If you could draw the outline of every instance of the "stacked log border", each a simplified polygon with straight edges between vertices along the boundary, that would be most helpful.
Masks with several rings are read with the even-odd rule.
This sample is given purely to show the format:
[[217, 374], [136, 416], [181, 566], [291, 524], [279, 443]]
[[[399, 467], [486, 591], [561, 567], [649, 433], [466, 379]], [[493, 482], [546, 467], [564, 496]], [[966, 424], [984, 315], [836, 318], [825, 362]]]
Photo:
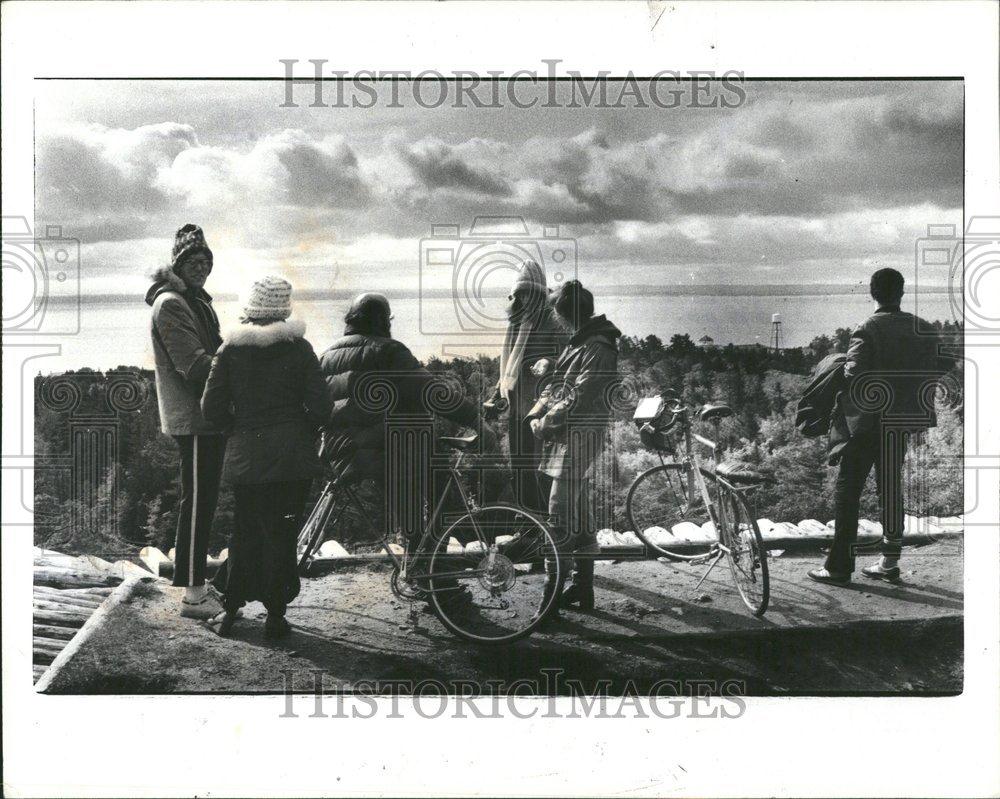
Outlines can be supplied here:
[[[832, 543], [834, 524], [832, 520], [825, 524], [813, 519], [804, 520], [796, 524], [759, 519], [758, 524], [766, 547], [772, 556], [818, 553]], [[328, 540], [321, 547], [318, 555], [307, 566], [304, 575], [310, 577], [369, 564], [389, 564], [394, 561], [386, 551], [374, 554], [350, 554], [338, 541]], [[953, 539], [964, 535], [964, 520], [959, 517], [916, 517], [907, 515], [903, 541], [903, 547], [920, 547], [946, 539]], [[633, 532], [618, 533], [609, 529], [598, 532], [599, 550], [594, 557], [598, 560], [642, 560], [655, 558], [657, 553], [646, 549]], [[706, 525], [700, 526], [691, 522], [681, 522], [665, 535], [663, 546], [680, 554], [695, 554], [705, 551], [707, 544], [714, 539], [713, 531]], [[173, 551], [167, 554], [149, 546], [141, 551], [140, 558], [153, 573], [161, 577], [173, 577]], [[882, 529], [879, 523], [863, 519], [859, 521], [858, 547], [870, 547], [874, 551], [881, 538]], [[208, 573], [213, 575], [229, 554], [224, 549], [219, 555], [208, 559]], [[462, 545], [453, 539], [448, 548], [457, 554], [462, 552]], [[395, 555], [401, 554], [401, 548], [390, 543]]]

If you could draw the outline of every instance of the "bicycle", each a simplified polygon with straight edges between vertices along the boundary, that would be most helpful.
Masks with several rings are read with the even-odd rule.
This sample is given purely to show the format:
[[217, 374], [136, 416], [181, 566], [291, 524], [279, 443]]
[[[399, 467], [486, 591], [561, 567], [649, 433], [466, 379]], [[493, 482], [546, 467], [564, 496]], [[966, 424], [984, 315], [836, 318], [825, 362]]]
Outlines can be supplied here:
[[[507, 644], [530, 634], [555, 606], [558, 597], [544, 592], [545, 572], [531, 569], [532, 565], [551, 559], [555, 565], [555, 577], [558, 581], [562, 568], [554, 539], [547, 525], [533, 513], [513, 505], [494, 503], [478, 507], [463, 485], [459, 469], [468, 451], [476, 446], [479, 436], [475, 433], [465, 437], [438, 437], [439, 444], [458, 452], [457, 462], [448, 464], [448, 479], [416, 545], [405, 540], [401, 553], [388, 529], [377, 532], [393, 566], [389, 589], [403, 601], [427, 601], [446, 628], [460, 638], [482, 644]], [[298, 537], [299, 569], [306, 570], [332, 522], [335, 526], [350, 506], [373, 532], [371, 515], [357, 495], [357, 474], [350, 465], [335, 467]], [[442, 520], [444, 505], [455, 487], [466, 511], [452, 519]], [[468, 539], [470, 531], [473, 539], [459, 549], [449, 543], [460, 537]]]
[[[660, 463], [637, 476], [626, 495], [626, 512], [633, 531], [646, 547], [671, 561], [710, 564], [694, 589], [698, 589], [721, 559], [727, 558], [734, 581], [743, 602], [754, 616], [763, 616], [769, 604], [769, 581], [766, 551], [758, 525], [747, 501], [748, 494], [767, 481], [766, 476], [720, 462], [718, 444], [692, 430], [692, 409], [687, 409], [671, 391], [662, 395], [642, 400], [634, 415], [643, 445], [658, 454]], [[687, 554], [671, 547], [677, 540], [671, 529], [681, 521], [693, 521], [714, 531], [716, 538], [703, 553]], [[716, 423], [733, 413], [729, 406], [708, 404], [697, 411], [698, 420]], [[704, 467], [695, 448], [695, 442], [711, 451], [713, 469]], [[678, 450], [675, 440], [682, 437], [683, 447]], [[668, 463], [664, 455], [671, 455], [674, 459]]]

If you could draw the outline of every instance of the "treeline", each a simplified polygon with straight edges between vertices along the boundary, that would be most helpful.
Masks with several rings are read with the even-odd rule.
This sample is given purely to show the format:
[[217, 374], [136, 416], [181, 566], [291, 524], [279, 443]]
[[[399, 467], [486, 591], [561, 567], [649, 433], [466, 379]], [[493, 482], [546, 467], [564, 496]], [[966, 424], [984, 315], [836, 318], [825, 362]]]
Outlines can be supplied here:
[[[70, 553], [131, 553], [144, 544], [168, 547], [173, 537], [178, 490], [176, 444], [160, 432], [153, 373], [130, 366], [106, 372], [84, 369], [35, 379], [35, 544]], [[823, 440], [802, 438], [793, 427], [795, 403], [814, 365], [831, 352], [846, 350], [851, 331], [839, 329], [831, 336], [819, 336], [807, 347], [774, 351], [760, 345], [699, 346], [682, 333], [665, 343], [655, 336], [623, 338], [620, 343], [621, 388], [615, 406], [611, 435], [613, 508], [606, 522], [625, 530], [624, 496], [637, 473], [659, 461], [657, 455], [643, 450], [631, 418], [637, 400], [672, 388], [689, 406], [725, 401], [736, 413], [703, 431], [721, 441], [737, 457], [773, 474], [778, 482], [759, 494], [758, 513], [774, 520], [832, 519], [832, 482], [836, 471], [827, 467]], [[962, 512], [962, 443], [961, 362], [949, 379], [950, 393], [939, 401], [939, 425], [911, 453], [908, 507], [925, 514], [948, 515]], [[430, 360], [427, 368], [460, 384], [467, 396], [486, 398], [498, 379], [498, 358]], [[232, 489], [223, 484], [210, 547], [214, 552], [224, 547], [233, 525]], [[956, 325], [935, 323], [935, 328], [960, 348], [962, 332]], [[503, 474], [488, 477], [490, 494], [504, 484]], [[875, 515], [873, 493], [867, 492], [864, 513]], [[440, 433], [452, 432], [448, 423], [438, 423]], [[501, 440], [502, 423], [495, 428]]]

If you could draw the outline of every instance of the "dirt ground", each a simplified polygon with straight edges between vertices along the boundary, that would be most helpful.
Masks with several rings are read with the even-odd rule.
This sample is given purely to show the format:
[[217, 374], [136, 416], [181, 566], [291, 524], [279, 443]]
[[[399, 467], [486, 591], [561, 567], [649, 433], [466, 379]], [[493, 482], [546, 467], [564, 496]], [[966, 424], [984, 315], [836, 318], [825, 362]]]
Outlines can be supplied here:
[[113, 614], [52, 683], [53, 693], [281, 692], [290, 684], [296, 690], [313, 691], [320, 671], [324, 691], [370, 691], [373, 681], [382, 689], [409, 693], [420, 680], [435, 680], [464, 691], [500, 692], [517, 687], [516, 680], [528, 680], [534, 693], [563, 694], [573, 691], [646, 692], [662, 679], [689, 686], [710, 679], [746, 695], [953, 694], [962, 691], [962, 551], [960, 537], [905, 553], [902, 584], [892, 585], [857, 578], [850, 588], [820, 585], [805, 577], [805, 570], [819, 564], [820, 558], [771, 558], [771, 606], [763, 620], [751, 617], [743, 607], [723, 563], [695, 594], [693, 588], [703, 568], [654, 562], [598, 563], [597, 608], [593, 613], [565, 612], [562, 623], [507, 648], [483, 648], [454, 639], [422, 605], [399, 602], [388, 591], [389, 569], [376, 563], [303, 581], [301, 594], [289, 609], [293, 635], [277, 643], [262, 638], [263, 607], [252, 603], [228, 640], [218, 637], [209, 627], [178, 617], [179, 592], [162, 581], [150, 581]]

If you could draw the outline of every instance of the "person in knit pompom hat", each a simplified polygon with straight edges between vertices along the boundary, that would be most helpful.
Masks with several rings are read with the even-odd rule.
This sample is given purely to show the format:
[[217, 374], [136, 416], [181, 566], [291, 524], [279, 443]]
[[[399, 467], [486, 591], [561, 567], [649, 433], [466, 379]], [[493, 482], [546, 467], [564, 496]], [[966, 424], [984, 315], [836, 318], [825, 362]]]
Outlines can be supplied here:
[[543, 513], [547, 512], [549, 488], [546, 476], [538, 471], [541, 447], [535, 439], [525, 418], [537, 399], [541, 378], [558, 356], [570, 335], [556, 320], [550, 304], [545, 272], [535, 260], [527, 259], [520, 264], [515, 274], [508, 300], [507, 314], [508, 321], [501, 353], [499, 380], [491, 401], [499, 407], [508, 406], [507, 437], [513, 481], [519, 503], [523, 506]]
[[151, 332], [155, 363], [158, 405], [162, 431], [175, 439], [180, 451], [180, 492], [175, 541], [163, 543], [164, 551], [176, 546], [173, 585], [187, 588], [180, 608], [182, 616], [207, 619], [221, 612], [222, 606], [205, 585], [205, 575], [208, 543], [216, 507], [226, 442], [217, 426], [205, 420], [200, 409], [200, 401], [213, 357], [221, 342], [219, 321], [212, 306], [212, 297], [203, 289], [213, 267], [213, 254], [200, 227], [187, 223], [176, 232], [169, 263], [155, 272], [145, 300], [152, 310]]
[[213, 362], [201, 404], [206, 420], [231, 430], [226, 453], [226, 473], [235, 493], [235, 525], [229, 544], [228, 568], [218, 574], [214, 582], [224, 597], [225, 614], [219, 628], [220, 635], [228, 634], [245, 602], [261, 601], [267, 610], [265, 633], [269, 638], [287, 635], [291, 628], [285, 619], [286, 606], [299, 592], [296, 551], [299, 524], [313, 477], [321, 472], [315, 446], [318, 429], [329, 420], [331, 405], [317, 356], [304, 336], [305, 324], [291, 317], [291, 284], [278, 276], [268, 276], [254, 282], [248, 294], [239, 326], [226, 334]]
[[291, 315], [291, 284], [277, 276], [269, 275], [253, 283], [247, 296], [241, 318], [245, 321], [262, 321], [285, 320]]

